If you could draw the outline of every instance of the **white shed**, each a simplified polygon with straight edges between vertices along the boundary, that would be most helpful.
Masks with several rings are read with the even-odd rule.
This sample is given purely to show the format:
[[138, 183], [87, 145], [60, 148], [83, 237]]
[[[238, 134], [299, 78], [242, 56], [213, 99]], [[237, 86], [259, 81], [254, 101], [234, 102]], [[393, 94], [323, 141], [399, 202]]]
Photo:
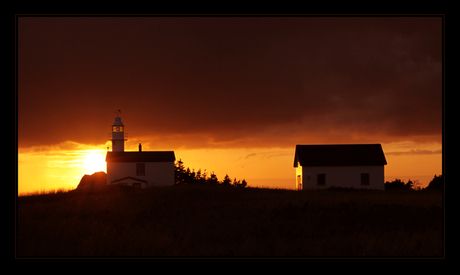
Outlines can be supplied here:
[[358, 188], [379, 189], [384, 190], [384, 167], [387, 163], [382, 148], [381, 144], [346, 144], [344, 145], [297, 145], [295, 153], [294, 166], [296, 169], [296, 189], [298, 190], [333, 187]]

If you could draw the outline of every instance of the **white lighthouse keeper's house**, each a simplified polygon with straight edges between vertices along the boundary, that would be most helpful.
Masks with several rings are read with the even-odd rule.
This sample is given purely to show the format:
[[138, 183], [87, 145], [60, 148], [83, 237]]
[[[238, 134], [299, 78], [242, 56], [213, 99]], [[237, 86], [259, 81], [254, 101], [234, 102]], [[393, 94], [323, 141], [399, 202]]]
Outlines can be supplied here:
[[124, 125], [118, 115], [112, 125], [112, 132], [108, 137], [112, 142], [112, 152], [107, 152], [106, 160], [107, 164], [107, 185], [114, 184], [128, 186], [138, 187], [142, 188], [154, 186], [172, 186], [175, 182], [174, 173], [175, 169], [174, 164], [175, 158], [174, 151], [142, 151], [142, 147], [139, 143], [139, 151], [124, 151], [124, 143], [127, 139], [127, 134], [124, 133]]

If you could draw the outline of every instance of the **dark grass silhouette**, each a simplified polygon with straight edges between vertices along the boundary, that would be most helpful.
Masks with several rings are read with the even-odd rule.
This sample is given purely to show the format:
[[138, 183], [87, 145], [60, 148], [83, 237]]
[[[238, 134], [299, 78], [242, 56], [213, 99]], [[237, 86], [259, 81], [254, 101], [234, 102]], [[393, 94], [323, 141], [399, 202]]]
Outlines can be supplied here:
[[141, 190], [116, 188], [107, 188], [105, 192], [69, 192], [18, 198], [17, 256], [201, 256], [373, 256], [420, 256], [435, 257], [442, 256], [442, 194], [438, 191], [401, 192], [397, 191], [345, 190], [340, 189], [309, 191], [299, 191], [247, 188], [234, 188], [222, 186], [184, 186], [159, 187]]

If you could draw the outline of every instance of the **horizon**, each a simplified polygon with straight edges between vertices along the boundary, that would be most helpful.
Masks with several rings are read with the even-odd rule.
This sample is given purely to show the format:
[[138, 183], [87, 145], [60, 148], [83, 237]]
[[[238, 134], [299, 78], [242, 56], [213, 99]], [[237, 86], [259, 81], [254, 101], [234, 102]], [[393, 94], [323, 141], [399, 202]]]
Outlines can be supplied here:
[[91, 174], [105, 167], [105, 153], [111, 145], [107, 139], [116, 109], [122, 110], [120, 116], [129, 135], [125, 150], [137, 151], [137, 144], [142, 143], [144, 151], [175, 151], [176, 160], [182, 159], [186, 168], [214, 171], [220, 181], [227, 173], [231, 178], [246, 179], [250, 188], [263, 183], [263, 178], [274, 188], [295, 189], [295, 170], [292, 166], [296, 144], [381, 144], [388, 163], [385, 167], [385, 181], [396, 178], [418, 180], [424, 188], [434, 176], [442, 174], [443, 108], [443, 16], [381, 17], [319, 17], [307, 16], [285, 17], [126, 17], [54, 17], [17, 15], [16, 35], [18, 193], [59, 188], [75, 188], [84, 174]]
[[[263, 148], [259, 151], [252, 149], [227, 150], [223, 149], [174, 150], [177, 160], [182, 159], [186, 168], [209, 173], [214, 172], [221, 181], [227, 173], [230, 178], [245, 179], [248, 183], [248, 187], [295, 189], [295, 170], [292, 166], [294, 155], [295, 145], [291, 148]], [[18, 194], [30, 192], [58, 189], [75, 189], [83, 176], [92, 174], [101, 171], [106, 172], [106, 164], [105, 159], [107, 148], [106, 149], [52, 150], [37, 150], [39, 152], [19, 153], [19, 158], [25, 163], [19, 166], [19, 173], [22, 177], [18, 189]], [[385, 182], [400, 179], [405, 182], [409, 180], [418, 181], [422, 188], [426, 187], [435, 175], [443, 174], [439, 166], [439, 174], [434, 168], [442, 163], [429, 155], [419, 154], [413, 151], [402, 153], [398, 151], [391, 152], [388, 157], [384, 145], [382, 145], [388, 163], [385, 167]], [[421, 169], [408, 169], [404, 167], [399, 167], [394, 164], [399, 162], [401, 166], [405, 163], [416, 162], [419, 166], [424, 165]], [[28, 169], [28, 165], [33, 165], [33, 160], [28, 164], [27, 157], [38, 158], [39, 165], [35, 165], [34, 169]], [[283, 176], [273, 177], [263, 177], [270, 171], [280, 171]], [[40, 184], [27, 184], [32, 180], [37, 179], [37, 175], [41, 176]], [[416, 174], [417, 170], [430, 171], [431, 168], [434, 174]], [[228, 162], [223, 161], [229, 157], [235, 164], [232, 168], [228, 168]], [[268, 167], [264, 169], [257, 169], [255, 163], [260, 162]], [[143, 151], [157, 151], [149, 148], [143, 144]], [[137, 152], [133, 144], [126, 151]], [[38, 173], [41, 166], [46, 172]], [[111, 147], [108, 140], [104, 147]], [[86, 146], [78, 144], [79, 149]], [[248, 159], [254, 159], [252, 164]], [[403, 174], [408, 171], [413, 174]], [[96, 145], [89, 148], [97, 148]], [[246, 171], [252, 171], [251, 175]]]

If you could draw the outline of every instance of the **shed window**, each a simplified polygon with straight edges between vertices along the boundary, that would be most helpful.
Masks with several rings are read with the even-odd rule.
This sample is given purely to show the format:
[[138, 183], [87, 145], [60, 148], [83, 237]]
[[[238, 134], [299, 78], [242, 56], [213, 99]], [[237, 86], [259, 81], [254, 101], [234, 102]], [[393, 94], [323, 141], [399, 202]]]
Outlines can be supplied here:
[[326, 175], [324, 174], [317, 174], [317, 184], [318, 186], [322, 186], [326, 185]]
[[369, 173], [361, 173], [361, 185], [368, 185], [370, 184], [370, 180]]
[[145, 163], [136, 163], [136, 175], [139, 176], [144, 176], [145, 174]]

